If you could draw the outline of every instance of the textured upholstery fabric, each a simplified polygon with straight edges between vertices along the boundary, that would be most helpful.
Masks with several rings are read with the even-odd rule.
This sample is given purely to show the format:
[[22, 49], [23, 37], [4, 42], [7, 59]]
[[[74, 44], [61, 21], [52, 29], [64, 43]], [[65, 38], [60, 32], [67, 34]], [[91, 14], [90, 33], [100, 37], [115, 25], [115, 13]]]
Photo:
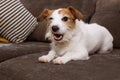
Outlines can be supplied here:
[[13, 58], [19, 56], [30, 54], [35, 54], [33, 53], [48, 51], [50, 47], [48, 43], [36, 42], [27, 42], [23, 43], [17, 44], [10, 43], [12, 44], [4, 44], [0, 43], [0, 62], [5, 61], [5, 60]]
[[51, 9], [55, 9], [63, 7], [73, 6], [77, 9], [81, 11], [84, 15], [84, 19], [85, 21], [89, 21], [89, 20], [94, 13], [95, 7], [95, 1], [97, 0], [75, 0], [77, 1], [71, 0], [21, 0], [21, 1], [24, 5], [33, 15], [37, 17], [41, 11], [45, 8]]
[[27, 40], [28, 40], [32, 41], [30, 40], [35, 41], [39, 41], [46, 42], [48, 40], [45, 40], [45, 35], [47, 26], [46, 23], [47, 25], [46, 21], [45, 21], [38, 23], [38, 24], [35, 29], [29, 36]]
[[[32, 54], [19, 57], [6, 61], [5, 62], [0, 64], [0, 79], [3, 80], [120, 80], [120, 50], [115, 50], [112, 53], [108, 54], [100, 54], [92, 55], [90, 60], [84, 61], [71, 61], [68, 63], [64, 65], [55, 65], [52, 63], [39, 63], [38, 61], [38, 57], [42, 55], [47, 54], [47, 52], [41, 53]], [[116, 54], [117, 53], [119, 54]], [[10, 79], [7, 79], [8, 78]]]
[[104, 26], [110, 31], [114, 38], [114, 47], [120, 47], [120, 0], [108, 0], [110, 1], [106, 0], [98, 0], [96, 4], [96, 11], [94, 15], [91, 20], [91, 24], [92, 23], [96, 22], [97, 23]]

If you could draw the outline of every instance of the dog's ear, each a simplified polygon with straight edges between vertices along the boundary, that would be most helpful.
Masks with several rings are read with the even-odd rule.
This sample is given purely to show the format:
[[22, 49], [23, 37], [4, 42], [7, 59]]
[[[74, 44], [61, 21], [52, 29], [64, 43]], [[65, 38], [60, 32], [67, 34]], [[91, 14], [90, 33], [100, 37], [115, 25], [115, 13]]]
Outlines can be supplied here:
[[37, 21], [40, 22], [44, 20], [49, 16], [52, 11], [48, 9], [44, 9], [37, 18]]
[[75, 7], [69, 6], [68, 8], [75, 18], [76, 19], [78, 19], [79, 20], [83, 18], [83, 14], [74, 8]]

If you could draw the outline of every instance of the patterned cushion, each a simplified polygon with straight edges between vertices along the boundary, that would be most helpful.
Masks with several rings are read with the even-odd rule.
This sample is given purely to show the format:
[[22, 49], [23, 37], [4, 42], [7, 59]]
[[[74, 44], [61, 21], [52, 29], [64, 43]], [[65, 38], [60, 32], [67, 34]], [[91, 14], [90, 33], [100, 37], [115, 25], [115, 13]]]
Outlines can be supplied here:
[[35, 27], [37, 24], [36, 18], [27, 10], [26, 9], [21, 3], [19, 0], [0, 0], [0, 36], [1, 36], [7, 39], [12, 42], [17, 43], [23, 42], [30, 34], [35, 28]]

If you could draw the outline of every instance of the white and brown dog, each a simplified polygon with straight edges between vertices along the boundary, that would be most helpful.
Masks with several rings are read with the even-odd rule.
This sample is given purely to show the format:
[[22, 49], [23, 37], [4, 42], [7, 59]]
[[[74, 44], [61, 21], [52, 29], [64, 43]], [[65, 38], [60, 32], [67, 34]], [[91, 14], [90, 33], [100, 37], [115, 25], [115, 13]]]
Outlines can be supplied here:
[[58, 64], [64, 64], [71, 60], [88, 60], [89, 58], [89, 53], [95, 53], [96, 51], [99, 53], [107, 53], [113, 49], [113, 38], [109, 31], [106, 28], [95, 23], [91, 24], [87, 24], [85, 23], [81, 20], [83, 16], [82, 15], [79, 11], [72, 7], [67, 7], [69, 8], [62, 8], [55, 10], [44, 9], [42, 13], [39, 15], [38, 20], [38, 21], [42, 21], [45, 19], [46, 19], [48, 24], [47, 31], [45, 37], [50, 39], [52, 41], [51, 45], [51, 49], [48, 54], [41, 57], [39, 57], [39, 61], [42, 62], [49, 62], [53, 60], [53, 63]]

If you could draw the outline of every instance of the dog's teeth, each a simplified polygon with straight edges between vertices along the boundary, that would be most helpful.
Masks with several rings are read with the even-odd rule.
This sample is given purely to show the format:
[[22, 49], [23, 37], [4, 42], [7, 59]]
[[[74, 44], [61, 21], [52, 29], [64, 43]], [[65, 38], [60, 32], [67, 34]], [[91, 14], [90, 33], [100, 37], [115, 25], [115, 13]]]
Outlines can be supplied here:
[[63, 36], [58, 37], [54, 36], [54, 37], [56, 40], [60, 40], [62, 37]]

